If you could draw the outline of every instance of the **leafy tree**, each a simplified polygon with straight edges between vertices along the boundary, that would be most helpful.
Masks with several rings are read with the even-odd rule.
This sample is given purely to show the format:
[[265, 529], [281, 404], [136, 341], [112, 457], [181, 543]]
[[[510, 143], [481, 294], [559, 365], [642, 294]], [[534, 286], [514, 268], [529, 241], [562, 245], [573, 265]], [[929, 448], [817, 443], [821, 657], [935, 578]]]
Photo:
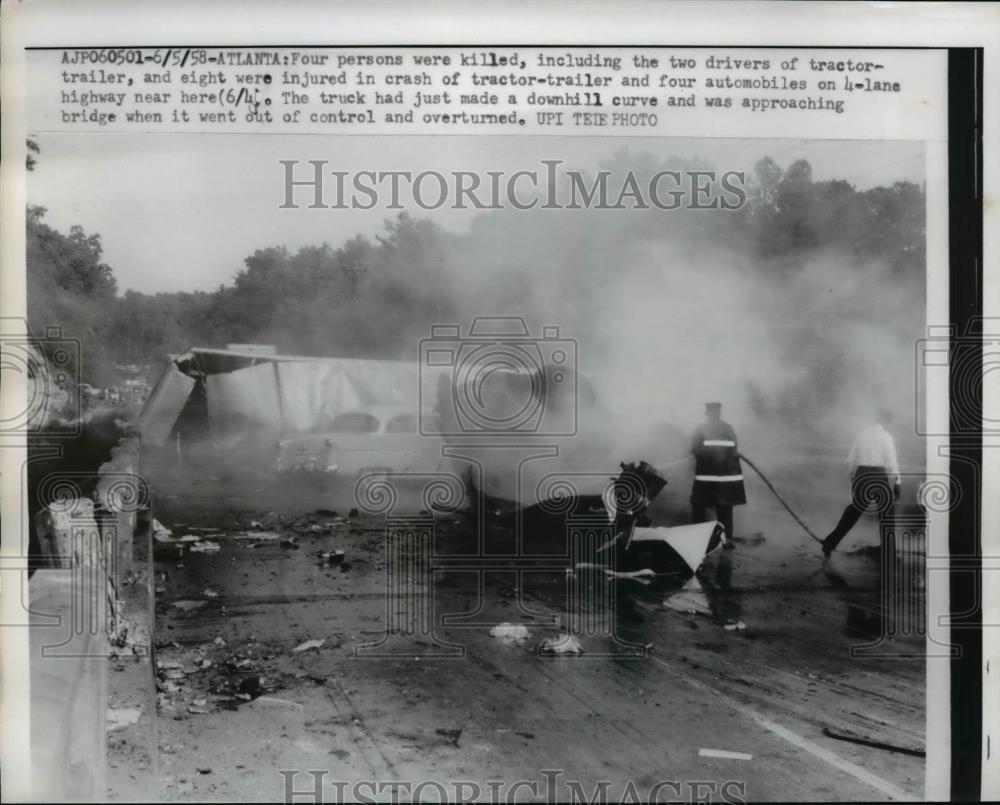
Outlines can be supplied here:
[[[142, 294], [131, 290], [120, 296], [112, 269], [104, 262], [101, 238], [75, 227], [63, 235], [44, 223], [45, 208], [27, 209], [29, 322], [35, 332], [55, 323], [81, 342], [81, 379], [105, 386], [115, 363], [155, 363], [192, 345], [220, 347], [229, 342], [272, 343], [286, 353], [382, 358], [413, 358], [416, 344], [434, 322], [467, 322], [470, 308], [499, 315], [551, 316], [555, 304], [563, 321], [589, 333], [589, 323], [600, 318], [606, 292], [634, 265], [644, 265], [663, 251], [697, 266], [706, 252], [726, 247], [765, 279], [792, 276], [819, 255], [837, 254], [839, 269], [860, 276], [884, 263], [908, 292], [921, 293], [926, 256], [924, 242], [925, 194], [921, 187], [905, 181], [860, 192], [846, 180], [815, 181], [808, 161], [797, 160], [784, 169], [768, 156], [756, 162], [744, 209], [730, 212], [677, 209], [578, 210], [547, 215], [497, 209], [476, 217], [466, 233], [454, 234], [405, 213], [386, 221], [383, 233], [372, 241], [359, 235], [335, 247], [325, 242], [291, 251], [280, 244], [257, 249], [228, 283], [211, 292]], [[618, 178], [631, 170], [642, 187], [659, 171], [688, 171], [712, 167], [702, 161], [619, 152], [600, 167]], [[612, 182], [608, 195], [614, 200], [620, 187]]]
[[33, 171], [37, 163], [37, 161], [34, 155], [36, 154], [40, 154], [40, 149], [36, 141], [30, 138], [26, 142], [27, 155], [26, 153], [26, 169], [29, 173]]

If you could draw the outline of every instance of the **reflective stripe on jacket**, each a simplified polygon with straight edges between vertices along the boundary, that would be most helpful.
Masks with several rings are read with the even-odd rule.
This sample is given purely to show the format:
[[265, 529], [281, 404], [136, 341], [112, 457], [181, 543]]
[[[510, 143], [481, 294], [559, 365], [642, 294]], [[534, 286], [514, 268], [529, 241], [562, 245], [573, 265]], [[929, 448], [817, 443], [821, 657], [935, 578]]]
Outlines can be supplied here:
[[692, 438], [691, 452], [695, 455], [695, 480], [720, 483], [729, 482], [742, 482], [743, 478], [740, 462], [735, 431], [728, 423], [720, 420], [706, 422], [696, 428]]

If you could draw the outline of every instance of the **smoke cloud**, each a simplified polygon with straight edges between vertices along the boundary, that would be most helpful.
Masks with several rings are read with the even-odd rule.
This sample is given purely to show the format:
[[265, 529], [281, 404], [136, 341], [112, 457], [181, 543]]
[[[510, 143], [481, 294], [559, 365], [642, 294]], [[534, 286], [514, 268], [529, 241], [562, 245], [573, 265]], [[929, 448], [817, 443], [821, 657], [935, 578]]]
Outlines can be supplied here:
[[738, 428], [745, 450], [777, 459], [784, 450], [799, 454], [812, 451], [843, 457], [855, 430], [868, 425], [881, 407], [895, 411], [901, 458], [922, 463], [921, 445], [914, 435], [915, 342], [924, 332], [924, 274], [904, 273], [888, 259], [858, 254], [848, 230], [840, 243], [771, 255], [753, 238], [754, 228], [722, 211], [581, 211], [497, 212], [482, 216], [449, 254], [443, 268], [451, 278], [456, 309], [465, 324], [480, 315], [523, 315], [535, 333], [544, 325], [559, 325], [561, 336], [578, 340], [581, 369], [596, 387], [617, 444], [633, 445], [653, 436], [657, 423], [668, 423], [686, 434], [700, 418], [706, 400], [724, 402], [724, 417]]

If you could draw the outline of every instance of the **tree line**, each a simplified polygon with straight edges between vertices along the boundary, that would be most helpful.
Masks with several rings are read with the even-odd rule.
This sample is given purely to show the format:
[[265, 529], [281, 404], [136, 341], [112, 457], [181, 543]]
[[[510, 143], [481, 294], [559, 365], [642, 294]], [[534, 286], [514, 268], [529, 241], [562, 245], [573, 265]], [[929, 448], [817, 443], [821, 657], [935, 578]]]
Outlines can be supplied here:
[[[54, 324], [81, 343], [78, 380], [106, 386], [117, 381], [116, 363], [162, 364], [166, 356], [194, 345], [219, 347], [231, 342], [275, 343], [281, 353], [398, 359], [415, 357], [415, 344], [434, 321], [461, 321], [468, 312], [470, 295], [485, 308], [509, 311], [538, 309], [539, 277], [549, 273], [560, 279], [569, 304], [596, 305], [603, 285], [615, 281], [623, 265], [636, 258], [636, 244], [684, 243], [695, 262], [701, 245], [724, 246], [765, 276], [791, 276], [816, 254], [836, 253], [848, 271], [869, 271], [874, 263], [884, 266], [900, 284], [922, 294], [925, 266], [925, 195], [923, 187], [905, 181], [861, 191], [845, 180], [814, 181], [809, 163], [800, 159], [783, 168], [768, 156], [759, 161], [747, 182], [748, 202], [737, 211], [585, 210], [544, 215], [502, 210], [481, 214], [466, 233], [454, 233], [407, 213], [386, 221], [383, 234], [372, 239], [360, 235], [336, 246], [324, 243], [292, 251], [281, 245], [266, 246], [249, 255], [229, 283], [209, 291], [146, 294], [118, 288], [113, 269], [104, 262], [101, 237], [75, 226], [66, 234], [48, 226], [42, 206], [27, 209], [27, 279], [29, 328], [38, 336]], [[692, 167], [691, 162], [620, 152], [604, 165], [613, 175]], [[29, 171], [39, 154], [29, 143]]]

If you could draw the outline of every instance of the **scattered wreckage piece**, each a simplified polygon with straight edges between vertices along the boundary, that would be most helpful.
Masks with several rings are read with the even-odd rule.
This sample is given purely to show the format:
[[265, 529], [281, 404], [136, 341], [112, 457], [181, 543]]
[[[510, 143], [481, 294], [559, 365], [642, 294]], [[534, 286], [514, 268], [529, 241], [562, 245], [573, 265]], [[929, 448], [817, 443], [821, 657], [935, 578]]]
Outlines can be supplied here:
[[319, 566], [326, 566], [342, 564], [345, 558], [345, 551], [337, 549], [329, 551], [321, 552], [317, 554], [320, 557]]
[[157, 520], [153, 518], [152, 525], [152, 531], [154, 540], [158, 542], [173, 542], [173, 532]]
[[137, 723], [142, 713], [141, 707], [125, 707], [123, 708], [108, 708], [106, 712], [106, 730], [111, 732]]
[[281, 536], [278, 532], [261, 530], [250, 530], [232, 537], [237, 540], [274, 541], [280, 540]]
[[724, 759], [743, 760], [749, 761], [753, 759], [753, 755], [748, 753], [708, 748], [700, 748], [698, 754], [700, 757], [704, 757]]
[[886, 751], [924, 758], [926, 754], [925, 750], [902, 747], [858, 736], [835, 732], [828, 728], [824, 727], [822, 731], [825, 736], [833, 739], [884, 750]]
[[583, 654], [584, 650], [578, 638], [573, 635], [563, 633], [555, 637], [547, 638], [540, 643], [539, 648], [539, 654], [556, 656], [569, 655], [574, 656]]
[[207, 605], [207, 601], [201, 600], [181, 600], [177, 601], [171, 602], [170, 606], [185, 612], [189, 612]]
[[721, 531], [721, 525], [714, 521], [670, 527], [658, 527], [652, 528], [636, 527], [631, 535], [630, 547], [638, 548], [646, 545], [663, 544], [679, 557], [691, 572], [695, 573], [708, 557], [725, 544], [725, 538]]
[[528, 629], [523, 625], [504, 622], [495, 627], [490, 630], [490, 635], [499, 642], [504, 645], [519, 645], [529, 639], [530, 635]]
[[324, 645], [326, 641], [325, 639], [314, 639], [312, 640], [308, 640], [300, 644], [291, 650], [294, 654], [313, 649], [318, 649]]

